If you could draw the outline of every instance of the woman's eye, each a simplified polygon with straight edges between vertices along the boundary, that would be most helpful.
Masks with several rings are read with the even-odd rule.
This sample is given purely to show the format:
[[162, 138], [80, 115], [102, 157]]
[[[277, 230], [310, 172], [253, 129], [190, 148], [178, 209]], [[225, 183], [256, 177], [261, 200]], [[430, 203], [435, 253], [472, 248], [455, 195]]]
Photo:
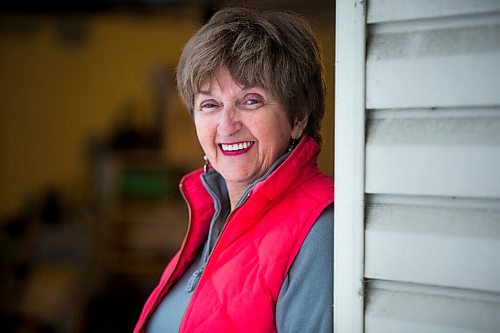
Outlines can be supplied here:
[[253, 105], [258, 103], [260, 102], [255, 99], [249, 99], [244, 103], [247, 105]]
[[210, 110], [217, 107], [218, 105], [212, 102], [207, 102], [200, 105], [200, 110]]
[[242, 103], [243, 106], [249, 109], [255, 109], [263, 105], [263, 103], [261, 99], [257, 98], [250, 97], [250, 98], [245, 99]]

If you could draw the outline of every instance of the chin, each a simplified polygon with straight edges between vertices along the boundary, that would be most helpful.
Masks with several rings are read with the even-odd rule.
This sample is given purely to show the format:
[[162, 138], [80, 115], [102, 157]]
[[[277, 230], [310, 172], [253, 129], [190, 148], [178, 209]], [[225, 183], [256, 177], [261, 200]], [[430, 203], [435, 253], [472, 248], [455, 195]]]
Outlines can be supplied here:
[[222, 177], [227, 181], [225, 182], [242, 183], [248, 183], [251, 178], [246, 175], [241, 174], [229, 173], [225, 172], [227, 173], [221, 173]]

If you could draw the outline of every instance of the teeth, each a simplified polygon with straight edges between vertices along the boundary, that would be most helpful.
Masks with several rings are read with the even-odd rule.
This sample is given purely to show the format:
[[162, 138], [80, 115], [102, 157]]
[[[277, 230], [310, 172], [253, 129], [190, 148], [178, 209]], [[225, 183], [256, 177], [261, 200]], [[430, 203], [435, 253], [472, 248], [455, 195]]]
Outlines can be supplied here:
[[234, 151], [248, 148], [249, 147], [254, 143], [252, 142], [242, 142], [244, 143], [234, 144], [221, 144], [222, 149], [225, 151]]

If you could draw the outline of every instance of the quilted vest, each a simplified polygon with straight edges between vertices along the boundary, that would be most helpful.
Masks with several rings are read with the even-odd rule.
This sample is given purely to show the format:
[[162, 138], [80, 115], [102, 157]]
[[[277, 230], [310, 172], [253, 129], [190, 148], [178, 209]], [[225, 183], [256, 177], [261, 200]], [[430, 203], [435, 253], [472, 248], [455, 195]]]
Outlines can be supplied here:
[[[334, 199], [333, 179], [321, 173], [316, 164], [319, 147], [312, 138], [304, 137], [288, 158], [266, 179], [258, 184], [250, 191], [243, 204], [231, 213], [210, 256], [186, 311], [179, 331], [192, 333], [203, 332], [276, 332], [275, 321], [275, 310], [278, 297], [283, 281], [308, 232], [321, 213]], [[190, 222], [187, 233], [180, 250], [168, 264], [158, 284], [146, 302], [134, 332], [144, 332], [147, 321], [171, 286], [181, 277], [207, 239], [209, 226], [214, 210], [212, 199], [200, 180], [201, 169], [183, 177], [180, 186], [189, 208]]]

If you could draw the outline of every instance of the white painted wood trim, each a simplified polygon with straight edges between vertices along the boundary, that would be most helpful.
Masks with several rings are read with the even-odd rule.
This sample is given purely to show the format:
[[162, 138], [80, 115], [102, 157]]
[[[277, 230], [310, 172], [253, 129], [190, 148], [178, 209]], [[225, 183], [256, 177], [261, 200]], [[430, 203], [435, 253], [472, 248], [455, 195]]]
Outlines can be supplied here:
[[364, 166], [365, 144], [365, 70], [366, 2], [358, 0], [338, 0], [336, 4], [336, 42], [335, 141], [335, 179], [336, 184], [334, 252], [334, 331], [338, 333], [362, 333], [364, 329], [364, 216]]

